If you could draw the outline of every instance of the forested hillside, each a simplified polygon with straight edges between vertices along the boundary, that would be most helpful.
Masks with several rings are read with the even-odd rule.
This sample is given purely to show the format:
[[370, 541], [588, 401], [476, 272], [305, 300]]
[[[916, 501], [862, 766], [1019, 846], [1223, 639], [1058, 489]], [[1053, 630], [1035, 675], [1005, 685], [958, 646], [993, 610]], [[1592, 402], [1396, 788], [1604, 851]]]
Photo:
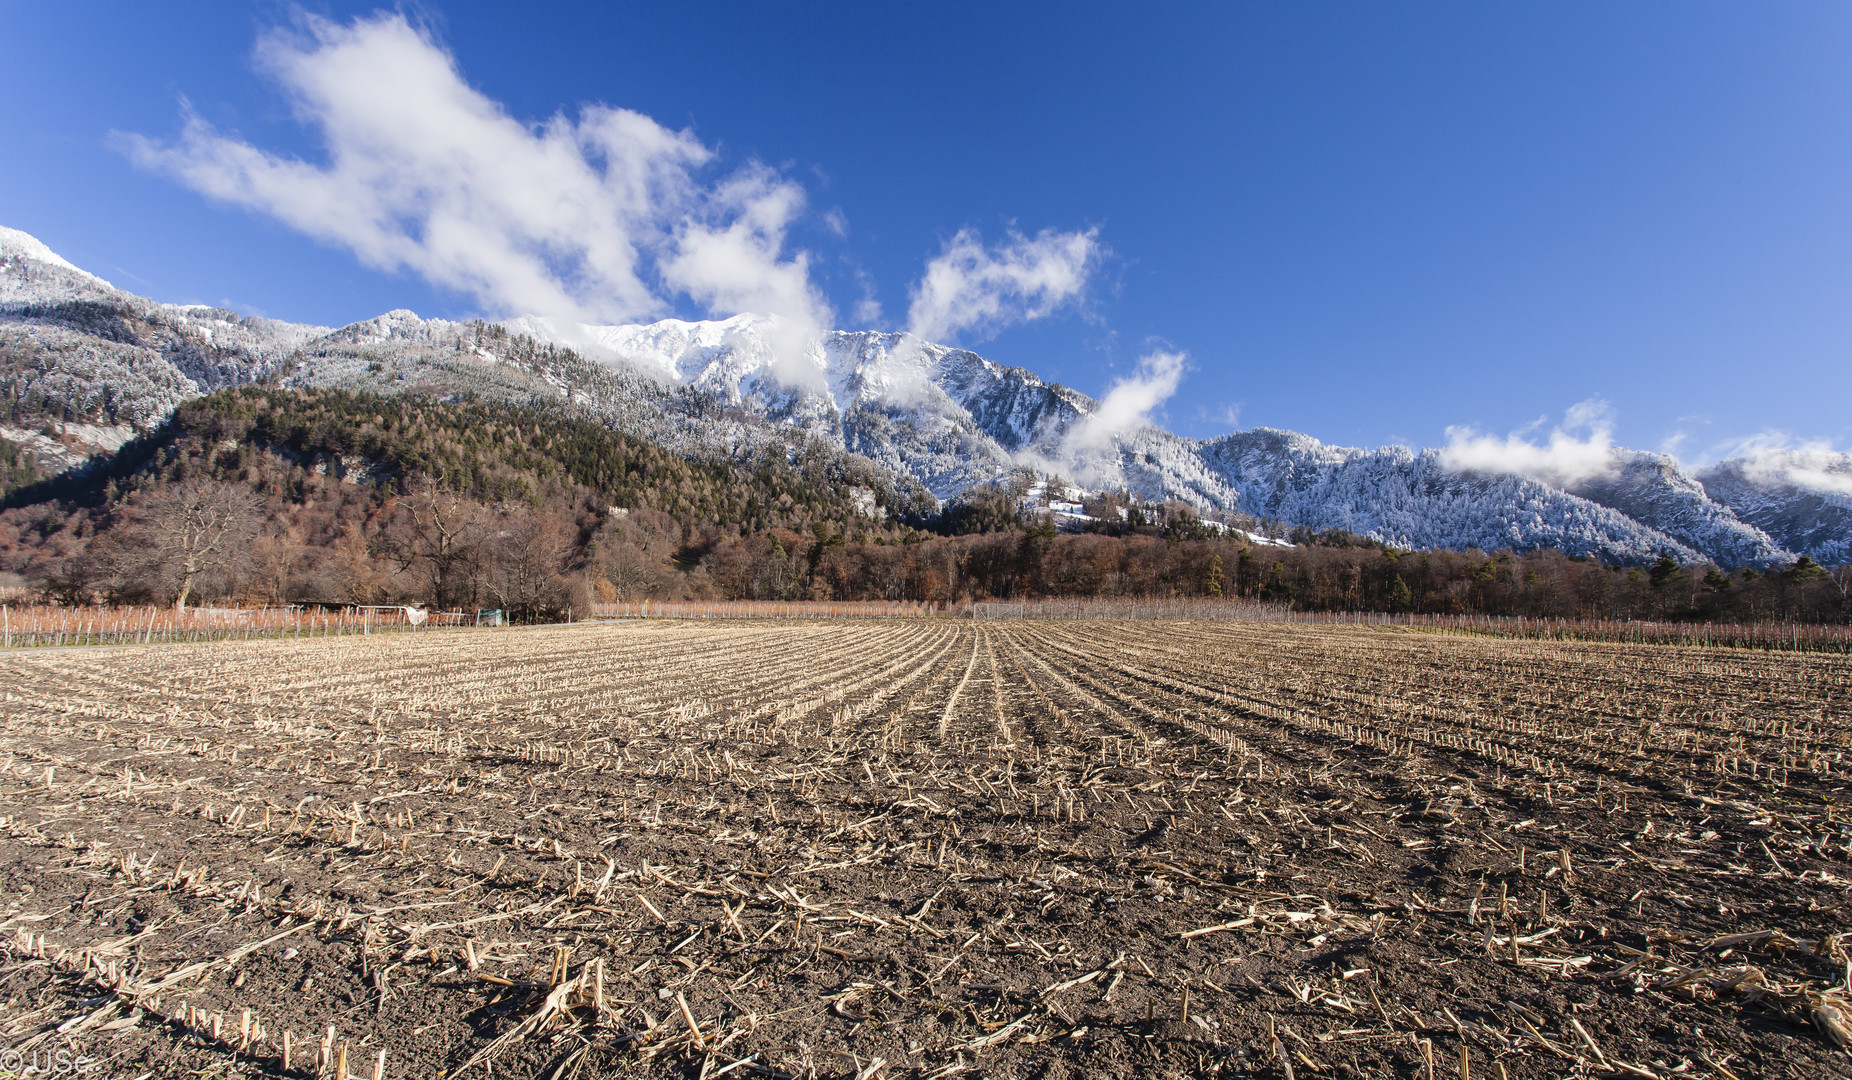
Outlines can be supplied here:
[[24, 446], [11, 440], [0, 438], [0, 499], [4, 499], [14, 490], [34, 484], [47, 478], [48, 474], [39, 464], [37, 455]]
[[[1184, 502], [1148, 503], [1126, 492], [1094, 498], [1059, 531], [1047, 509], [1026, 509], [1028, 481], [976, 488], [941, 509], [919, 489], [897, 490], [884, 470], [815, 443], [741, 459], [689, 458], [562, 412], [514, 405], [347, 392], [241, 388], [183, 403], [166, 424], [81, 473], [42, 480], [21, 453], [0, 454], [0, 473], [13, 485], [0, 518], [0, 569], [65, 602], [121, 602], [420, 603], [451, 609], [498, 606], [521, 618], [558, 618], [600, 600], [711, 598], [958, 601], [971, 598], [1185, 596], [1253, 597], [1306, 609], [1693, 619], [1847, 619], [1852, 574], [1802, 560], [1777, 572], [1684, 565], [1667, 556], [1648, 567], [1626, 567], [1554, 552], [1403, 551], [1340, 531], [1288, 530], [1277, 540], [1203, 520]], [[1250, 519], [1240, 524], [1281, 535], [1280, 528]]]
[[[1807, 453], [1725, 462], [1696, 479], [1667, 457], [1615, 450], [1609, 473], [1570, 492], [1521, 476], [1456, 470], [1433, 450], [1334, 448], [1302, 434], [1257, 429], [1202, 443], [1141, 423], [1092, 439], [1097, 401], [1021, 370], [906, 335], [827, 332], [816, 345], [817, 385], [794, 389], [775, 376], [765, 318], [583, 329], [596, 356], [548, 339], [544, 324], [449, 323], [399, 311], [334, 329], [139, 298], [73, 266], [24, 233], [0, 231], [0, 584], [68, 601], [401, 603], [500, 607], [526, 618], [555, 617], [599, 599], [710, 597], [956, 600], [981, 597], [1235, 595], [1289, 602], [1300, 608], [1695, 618], [1851, 618], [1852, 566], [1845, 563], [1852, 457]], [[1053, 530], [1054, 506], [1025, 510], [1023, 470], [1064, 473], [1090, 509]]]
[[917, 489], [898, 491], [887, 473], [830, 449], [804, 444], [738, 461], [686, 458], [592, 422], [533, 407], [344, 392], [245, 388], [213, 394], [180, 405], [166, 424], [81, 473], [13, 487], [0, 518], [0, 566], [66, 598], [172, 602], [188, 597], [228, 596], [272, 602], [417, 600], [446, 606], [499, 606], [534, 616], [557, 613], [595, 594], [714, 595], [700, 559], [726, 538], [778, 528], [880, 536], [897, 535], [932, 511], [933, 501]]

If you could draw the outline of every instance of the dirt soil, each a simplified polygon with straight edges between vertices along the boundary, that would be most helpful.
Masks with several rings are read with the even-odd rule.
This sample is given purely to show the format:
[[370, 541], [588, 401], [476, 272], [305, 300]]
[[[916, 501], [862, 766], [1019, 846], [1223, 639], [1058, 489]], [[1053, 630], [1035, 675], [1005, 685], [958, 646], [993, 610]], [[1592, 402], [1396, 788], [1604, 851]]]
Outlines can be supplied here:
[[885, 622], [651, 623], [0, 655], [0, 1070], [82, 1057], [105, 1077], [353, 1076], [1019, 1077], [1023, 1076], [1852, 1077], [1847, 902], [1846, 752], [1852, 737], [1852, 663], [1846, 657], [1508, 640], [1396, 630], [1253, 624]]

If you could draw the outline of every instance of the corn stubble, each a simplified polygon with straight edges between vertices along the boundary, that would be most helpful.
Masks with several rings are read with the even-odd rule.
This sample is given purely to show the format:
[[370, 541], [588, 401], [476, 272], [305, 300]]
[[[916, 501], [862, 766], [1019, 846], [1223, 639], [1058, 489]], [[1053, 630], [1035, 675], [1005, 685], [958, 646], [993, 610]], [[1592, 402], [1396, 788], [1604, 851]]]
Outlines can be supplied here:
[[0, 656], [1, 1046], [87, 1054], [113, 1075], [878, 1077], [1082, 1075], [1799, 1077], [1852, 1073], [1852, 960], [1842, 942], [1851, 874], [1844, 800], [1852, 662], [1839, 656], [1435, 636], [1401, 629], [1220, 623], [812, 622], [645, 624]]

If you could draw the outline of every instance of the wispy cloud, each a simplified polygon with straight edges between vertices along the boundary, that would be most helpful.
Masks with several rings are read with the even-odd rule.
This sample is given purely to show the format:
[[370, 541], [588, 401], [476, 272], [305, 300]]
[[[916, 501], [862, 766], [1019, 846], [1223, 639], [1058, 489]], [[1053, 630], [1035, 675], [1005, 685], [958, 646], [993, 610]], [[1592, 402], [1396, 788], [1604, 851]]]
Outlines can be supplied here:
[[912, 287], [907, 329], [913, 334], [934, 342], [967, 333], [981, 339], [1013, 323], [1045, 317], [1081, 298], [1104, 253], [1096, 228], [1072, 232], [1044, 230], [1031, 238], [1011, 229], [1002, 244], [986, 247], [975, 229], [962, 229], [946, 243], [942, 253], [928, 262], [923, 277]]
[[834, 320], [829, 306], [810, 279], [808, 254], [800, 252], [788, 259], [781, 258], [785, 231], [803, 207], [803, 191], [762, 166], [753, 166], [727, 181], [703, 200], [699, 212], [681, 223], [659, 265], [665, 280], [714, 311], [733, 313], [747, 311], [777, 316], [767, 332], [773, 347], [777, 372], [788, 384], [815, 384], [821, 377], [807, 356], [810, 346]]
[[857, 327], [870, 327], [877, 326], [882, 322], [883, 310], [874, 279], [865, 269], [857, 265], [853, 267], [853, 274], [862, 295], [852, 309], [852, 317]]
[[1735, 441], [1722, 448], [1723, 464], [1736, 463], [1749, 479], [1763, 485], [1788, 485], [1815, 492], [1852, 496], [1852, 453], [1838, 451], [1826, 440], [1798, 441], [1782, 433], [1766, 432]]
[[675, 295], [685, 295], [718, 315], [753, 310], [804, 329], [827, 326], [830, 308], [810, 281], [807, 255], [785, 252], [787, 229], [804, 210], [804, 189], [757, 162], [718, 178], [708, 176], [716, 155], [689, 132], [673, 131], [634, 111], [594, 104], [529, 125], [465, 82], [453, 55], [400, 14], [376, 14], [343, 25], [308, 15], [295, 30], [270, 33], [259, 40], [257, 62], [280, 85], [302, 123], [317, 130], [327, 152], [322, 164], [262, 150], [186, 111], [182, 134], [174, 142], [121, 133], [117, 142], [137, 164], [172, 176], [208, 196], [272, 216], [300, 232], [351, 251], [366, 264], [387, 271], [410, 271], [441, 287], [469, 294], [493, 314], [530, 314], [568, 322], [629, 321], [668, 314]]
[[1212, 409], [1208, 404], [1199, 405], [1196, 414], [1198, 422], [1206, 424], [1217, 424], [1233, 430], [1239, 430], [1241, 413], [1245, 402], [1236, 402], [1232, 404], [1222, 403], [1219, 408]]
[[1123, 482], [1117, 454], [1119, 441], [1153, 424], [1153, 413], [1175, 394], [1187, 369], [1186, 353], [1157, 349], [1140, 358], [1135, 373], [1116, 381], [1093, 410], [1052, 438], [1045, 436], [1016, 455], [1018, 464], [1052, 474], [1066, 476], [1084, 485], [1098, 488]]
[[[584, 344], [583, 324], [649, 321], [691, 304], [717, 317], [748, 313], [773, 317], [758, 326], [773, 347], [775, 374], [796, 386], [819, 382], [817, 337], [835, 324], [835, 311], [814, 279], [815, 259], [791, 244], [792, 229], [810, 214], [805, 189], [781, 171], [755, 161], [724, 167], [694, 134], [665, 127], [639, 112], [593, 103], [528, 123], [468, 83], [453, 56], [428, 30], [400, 13], [378, 13], [341, 22], [311, 15], [260, 37], [255, 58], [322, 149], [309, 159], [277, 153], [208, 123], [183, 103], [181, 132], [171, 140], [116, 132], [115, 144], [136, 163], [213, 198], [267, 216], [384, 271], [409, 273], [472, 298], [490, 317], [527, 317], [561, 340]], [[1105, 254], [1096, 229], [1024, 233], [1012, 228], [994, 245], [970, 228], [951, 236], [911, 288], [906, 327], [922, 339], [982, 338], [1018, 322], [1042, 318], [1081, 302]], [[858, 268], [857, 324], [879, 325], [881, 309], [873, 283]], [[825, 234], [846, 239], [850, 227], [839, 209], [815, 215]]]
[[1110, 449], [1115, 438], [1150, 425], [1152, 412], [1174, 395], [1184, 374], [1187, 357], [1184, 353], [1158, 350], [1141, 357], [1134, 373], [1115, 382], [1093, 412], [1073, 424], [1063, 444], [1071, 453], [1096, 453]]
[[1448, 445], [1439, 452], [1443, 466], [1452, 470], [1518, 474], [1562, 487], [1614, 474], [1613, 412], [1607, 402], [1596, 397], [1571, 406], [1562, 423], [1541, 440], [1534, 436], [1548, 420], [1544, 417], [1503, 437], [1483, 433], [1470, 426], [1447, 427]]

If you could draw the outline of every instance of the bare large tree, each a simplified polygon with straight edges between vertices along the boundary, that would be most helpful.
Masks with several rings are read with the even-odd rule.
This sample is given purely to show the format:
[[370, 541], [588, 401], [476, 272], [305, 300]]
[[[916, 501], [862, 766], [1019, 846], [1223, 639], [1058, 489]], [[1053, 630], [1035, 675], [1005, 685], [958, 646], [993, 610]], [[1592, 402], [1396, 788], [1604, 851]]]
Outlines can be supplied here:
[[247, 487], [195, 476], [176, 484], [160, 486], [135, 496], [129, 504], [130, 542], [138, 548], [135, 561], [167, 591], [171, 591], [176, 608], [184, 609], [203, 577], [210, 573], [227, 571], [246, 555], [250, 539], [260, 518], [262, 499]]
[[509, 504], [497, 508], [495, 526], [489, 541], [485, 572], [487, 590], [510, 616], [520, 621], [559, 618], [572, 603], [570, 588], [563, 575], [571, 556], [572, 544], [568, 524], [555, 515], [520, 504]]
[[289, 602], [294, 585], [305, 560], [306, 548], [297, 529], [285, 526], [259, 538], [251, 549], [256, 589], [268, 603], [281, 606]]
[[483, 546], [488, 538], [488, 510], [460, 492], [425, 483], [400, 502], [398, 515], [390, 532], [390, 547], [402, 570], [420, 567], [428, 577], [430, 600], [442, 608], [475, 602]]
[[626, 602], [649, 597], [657, 586], [660, 572], [639, 546], [619, 540], [598, 547], [596, 568], [609, 589], [613, 601]]

